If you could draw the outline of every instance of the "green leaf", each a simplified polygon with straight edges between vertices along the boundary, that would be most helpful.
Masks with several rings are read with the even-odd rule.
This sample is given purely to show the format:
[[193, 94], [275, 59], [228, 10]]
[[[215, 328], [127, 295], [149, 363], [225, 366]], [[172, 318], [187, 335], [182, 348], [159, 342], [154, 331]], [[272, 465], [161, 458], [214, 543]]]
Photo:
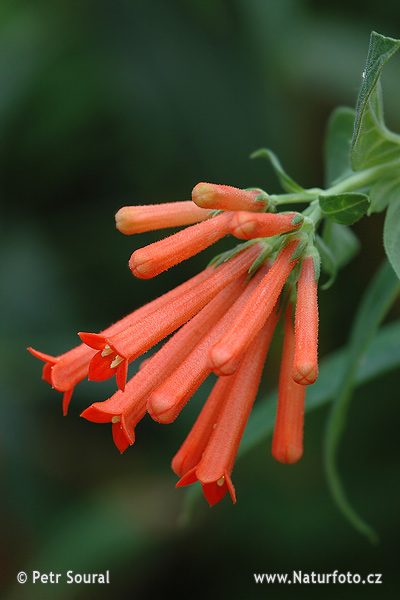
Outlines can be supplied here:
[[393, 202], [400, 202], [400, 178], [380, 179], [372, 186], [370, 193], [370, 198], [371, 202], [368, 214], [369, 215], [375, 212], [381, 212], [386, 209], [389, 204]]
[[384, 228], [384, 248], [391, 264], [398, 278], [400, 279], [400, 197], [395, 199], [397, 200], [390, 203], [386, 214]]
[[354, 257], [358, 252], [360, 248], [360, 243], [357, 237], [351, 229], [346, 226], [334, 222], [330, 220], [326, 220], [322, 237], [323, 241], [334, 257], [337, 264], [337, 268], [340, 269], [347, 265]]
[[360, 305], [351, 331], [345, 369], [340, 376], [336, 374], [339, 391], [333, 404], [327, 430], [325, 456], [325, 467], [329, 486], [338, 507], [355, 528], [368, 537], [372, 541], [376, 541], [376, 536], [372, 529], [363, 521], [353, 509], [348, 501], [338, 473], [337, 464], [337, 453], [340, 440], [344, 430], [347, 412], [356, 382], [358, 368], [368, 346], [372, 339], [379, 324], [391, 306], [394, 300], [400, 291], [400, 284], [389, 262], [385, 262], [373, 278], [366, 291]]
[[350, 150], [355, 118], [355, 110], [345, 107], [338, 107], [332, 114], [328, 122], [327, 131], [324, 149], [325, 163], [325, 177], [327, 187], [344, 176], [348, 176], [352, 171], [350, 164]]
[[275, 154], [271, 150], [267, 149], [260, 149], [251, 154], [250, 158], [256, 158], [260, 157], [265, 158], [271, 162], [271, 164], [275, 171], [284, 190], [290, 193], [300, 193], [305, 192], [305, 189], [295, 182], [283, 169], [279, 160]]
[[368, 210], [370, 202], [368, 196], [364, 194], [356, 192], [347, 192], [333, 195], [321, 195], [319, 198], [320, 207], [325, 216], [334, 222], [346, 225], [351, 225], [360, 219]]
[[370, 42], [366, 65], [363, 74], [363, 81], [357, 102], [355, 123], [351, 148], [351, 165], [354, 170], [359, 170], [400, 158], [400, 137], [386, 129], [383, 118], [383, 106], [379, 78], [382, 69], [387, 60], [400, 48], [400, 40], [395, 39], [372, 32], [370, 38]]

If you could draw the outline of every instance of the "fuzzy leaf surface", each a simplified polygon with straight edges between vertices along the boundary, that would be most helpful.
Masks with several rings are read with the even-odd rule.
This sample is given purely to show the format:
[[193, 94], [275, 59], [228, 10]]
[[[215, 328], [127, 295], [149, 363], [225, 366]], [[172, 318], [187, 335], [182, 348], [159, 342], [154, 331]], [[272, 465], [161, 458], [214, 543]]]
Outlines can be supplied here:
[[325, 216], [337, 223], [347, 225], [351, 225], [360, 219], [368, 210], [370, 203], [369, 197], [365, 194], [354, 192], [345, 192], [340, 194], [320, 196], [319, 201], [321, 209]]

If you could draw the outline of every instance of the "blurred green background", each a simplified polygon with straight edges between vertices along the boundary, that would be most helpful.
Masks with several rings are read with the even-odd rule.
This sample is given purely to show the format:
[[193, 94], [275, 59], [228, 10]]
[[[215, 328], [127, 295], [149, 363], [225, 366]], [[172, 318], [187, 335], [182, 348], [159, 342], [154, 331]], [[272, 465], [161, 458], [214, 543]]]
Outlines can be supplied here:
[[[400, 38], [400, 6], [398, 2], [287, 0], [129, 0], [100, 1], [0, 0], [0, 128], [1, 200], [0, 298], [1, 344], [0, 464], [3, 487], [0, 509], [0, 584], [6, 598], [149, 598], [172, 595], [179, 598], [337, 597], [339, 592], [356, 598], [397, 597], [399, 516], [398, 371], [357, 390], [338, 459], [350, 500], [379, 533], [381, 545], [373, 547], [345, 522], [329, 497], [322, 466], [323, 443], [329, 406], [312, 413], [306, 419], [304, 459], [292, 468], [273, 463], [268, 439], [236, 463], [233, 475], [239, 501], [234, 507], [227, 498], [212, 509], [200, 498], [189, 519], [184, 520], [186, 490], [176, 488], [170, 462], [212, 385], [206, 382], [173, 425], [166, 427], [145, 419], [137, 428], [137, 442], [121, 456], [113, 445], [109, 426], [92, 424], [79, 418], [80, 412], [94, 401], [104, 400], [115, 391], [115, 380], [100, 384], [84, 382], [75, 390], [68, 418], [61, 417], [61, 396], [40, 379], [41, 364], [26, 352], [27, 345], [56, 356], [77, 344], [76, 331], [97, 331], [200, 270], [216, 252], [215, 247], [151, 281], [134, 281], [127, 266], [132, 250], [158, 238], [157, 232], [129, 238], [115, 231], [114, 214], [123, 205], [187, 199], [199, 180], [280, 192], [271, 168], [261, 160], [248, 161], [249, 153], [265, 145], [277, 153], [288, 172], [304, 186], [323, 186], [323, 144], [326, 121], [336, 105], [355, 106], [371, 30]], [[362, 292], [382, 259], [382, 215], [372, 215], [353, 227], [362, 241], [362, 252], [340, 275], [337, 285], [320, 295], [320, 353], [322, 357], [344, 344]], [[346, 573], [382, 573], [383, 586], [256, 586], [253, 572], [282, 573], [300, 570], [326, 574], [335, 570]], [[41, 571], [89, 573], [110, 571], [111, 586], [16, 584], [17, 572]], [[385, 116], [390, 127], [400, 132], [400, 55], [384, 67]], [[279, 339], [267, 364], [262, 394], [276, 386], [279, 355]], [[399, 317], [398, 304], [389, 317]], [[231, 242], [220, 242], [219, 252]]]

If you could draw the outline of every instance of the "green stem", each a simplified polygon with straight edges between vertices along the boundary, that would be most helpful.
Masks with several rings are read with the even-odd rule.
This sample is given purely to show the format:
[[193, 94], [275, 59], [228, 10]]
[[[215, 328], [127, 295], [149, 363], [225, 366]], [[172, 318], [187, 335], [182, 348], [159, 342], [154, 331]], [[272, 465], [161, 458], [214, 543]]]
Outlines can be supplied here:
[[354, 191], [368, 185], [372, 184], [384, 175], [389, 175], [396, 172], [400, 165], [400, 160], [397, 160], [386, 163], [357, 172], [348, 177], [324, 191], [323, 194], [332, 195], [344, 192]]
[[380, 323], [389, 310], [400, 291], [400, 283], [390, 264], [386, 260], [370, 282], [360, 305], [352, 329], [348, 349], [346, 370], [338, 383], [340, 391], [333, 405], [328, 425], [325, 448], [325, 467], [328, 484], [334, 499], [342, 513], [353, 525], [359, 532], [365, 535], [374, 543], [378, 539], [372, 528], [359, 517], [350, 504], [346, 496], [343, 485], [340, 479], [337, 464], [337, 450], [345, 427], [347, 412], [351, 399], [356, 380], [356, 374], [363, 356]]
[[277, 206], [283, 204], [305, 203], [309, 203], [318, 198], [318, 196], [324, 191], [321, 189], [314, 188], [305, 192], [293, 193], [270, 195], [270, 203]]
[[317, 228], [319, 223], [324, 216], [319, 204], [319, 200], [314, 200], [310, 205], [303, 213], [304, 216], [307, 217], [307, 220], [312, 222], [314, 232]]
[[396, 173], [400, 166], [400, 159], [382, 164], [360, 171], [354, 173], [325, 190], [320, 188], [311, 188], [302, 192], [271, 195], [270, 197], [271, 203], [277, 206], [284, 204], [306, 203], [310, 203], [317, 199], [322, 195], [332, 195], [341, 193], [354, 191], [369, 185], [373, 183], [383, 176], [389, 176], [394, 173]]
[[345, 385], [336, 401], [333, 405], [327, 431], [325, 450], [325, 468], [328, 484], [333, 498], [337, 506], [346, 519], [353, 525], [355, 529], [365, 536], [374, 544], [378, 543], [379, 539], [376, 533], [357, 513], [352, 507], [347, 497], [341, 480], [339, 474], [336, 455], [340, 440], [344, 431], [346, 418], [347, 409], [350, 403], [354, 386], [354, 381], [357, 369], [353, 363], [348, 370]]

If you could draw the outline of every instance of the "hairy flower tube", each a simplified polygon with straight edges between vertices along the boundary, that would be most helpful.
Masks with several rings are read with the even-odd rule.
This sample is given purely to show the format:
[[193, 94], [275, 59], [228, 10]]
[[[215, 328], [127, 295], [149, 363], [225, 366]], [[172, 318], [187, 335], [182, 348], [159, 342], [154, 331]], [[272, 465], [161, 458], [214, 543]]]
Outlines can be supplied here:
[[297, 213], [276, 214], [270, 213], [259, 214], [244, 211], [240, 211], [235, 213], [230, 223], [230, 232], [236, 237], [242, 239], [251, 239], [259, 237], [269, 237], [295, 230], [301, 224]]
[[147, 400], [153, 391], [158, 388], [185, 359], [219, 318], [223, 316], [226, 311], [242, 291], [246, 275], [242, 275], [229, 284], [222, 290], [202, 309], [170, 338], [152, 357], [148, 359], [135, 375], [127, 383], [124, 391], [119, 390], [107, 401], [94, 403], [81, 414], [88, 420], [100, 423], [107, 422], [113, 423], [113, 432], [114, 440], [122, 453], [135, 439], [134, 428], [146, 413]]
[[62, 401], [63, 414], [66, 415], [75, 385], [87, 377], [90, 361], [94, 354], [94, 350], [82, 344], [61, 355], [55, 357], [41, 352], [29, 347], [28, 350], [36, 357], [45, 362], [42, 372], [42, 378], [55, 389], [63, 393], [63, 403]]
[[149, 312], [146, 316], [111, 336], [80, 332], [80, 336], [83, 342], [98, 351], [92, 358], [89, 368], [89, 379], [102, 380], [112, 377], [116, 373], [118, 386], [123, 390], [125, 385], [128, 363], [142, 354], [190, 319], [220, 291], [233, 280], [248, 270], [261, 250], [260, 244], [256, 243], [241, 252], [230, 261], [220, 265], [217, 269], [208, 271], [208, 276], [195, 285], [189, 287], [169, 301], [164, 303], [155, 310]]
[[182, 202], [167, 203], [155, 205], [133, 206], [127, 206], [120, 209], [115, 216], [116, 226], [119, 231], [127, 235], [172, 227], [194, 224], [207, 219], [210, 217], [210, 211], [199, 207], [190, 201], [180, 201]]
[[285, 283], [291, 271], [294, 267], [298, 259], [293, 259], [292, 257], [300, 240], [294, 239], [281, 251], [271, 268], [246, 302], [237, 318], [217, 344], [213, 346], [209, 353], [209, 366], [217, 375], [229, 375], [235, 371], [241, 358], [271, 313], [277, 301]]
[[293, 378], [298, 384], [307, 385], [314, 383], [318, 375], [318, 313], [317, 290], [317, 282], [315, 271], [314, 260], [312, 256], [306, 256], [302, 263], [300, 276], [297, 285], [297, 297], [295, 319], [295, 347], [292, 372]]
[[[203, 427], [203, 436], [196, 440], [197, 444], [190, 448], [190, 441], [185, 445], [189, 446], [186, 451], [190, 458], [199, 455], [199, 447], [204, 447], [199, 462], [183, 475], [176, 486], [184, 486], [200, 480], [206, 498], [211, 506], [221, 500], [228, 490], [234, 503], [236, 500], [235, 490], [231, 479], [231, 475], [236, 455], [245, 426], [256, 396], [267, 352], [270, 344], [273, 330], [267, 323], [253, 341], [243, 358], [242, 362], [236, 373], [229, 377], [230, 384], [227, 390], [223, 389], [227, 396], [222, 401], [215, 425], [208, 440], [207, 435], [209, 428]], [[213, 402], [221, 402], [221, 395], [214, 400], [211, 396]], [[175, 469], [178, 460], [175, 458]]]
[[207, 220], [187, 228], [169, 237], [149, 245], [134, 252], [130, 258], [129, 265], [132, 272], [136, 277], [145, 279], [153, 277], [188, 258], [200, 252], [214, 243], [229, 233], [229, 227], [232, 216], [231, 212], [225, 212]]
[[148, 411], [155, 420], [165, 423], [172, 422], [195, 391], [211, 372], [207, 359], [207, 354], [209, 350], [231, 325], [239, 315], [248, 298], [258, 284], [260, 279], [263, 275], [263, 270], [268, 268], [267, 264], [247, 285], [240, 295], [232, 305], [194, 349], [176, 370], [150, 397], [148, 401]]
[[192, 192], [192, 201], [199, 207], [216, 210], [241, 211], [263, 211], [267, 209], [269, 196], [260, 190], [243, 190], [231, 186], [206, 183], [203, 182], [196, 185]]
[[[302, 411], [306, 387], [315, 380], [318, 372], [317, 357], [318, 320], [316, 275], [312, 258], [309, 219], [304, 230], [304, 216], [296, 212], [268, 213], [269, 196], [258, 189], [241, 190], [230, 186], [201, 183], [192, 190], [193, 201], [121, 208], [116, 215], [117, 228], [128, 235], [156, 229], [184, 226], [181, 230], [159, 241], [134, 251], [129, 262], [133, 274], [141, 278], [152, 277], [194, 255], [229, 234], [246, 241], [217, 257], [215, 263], [186, 282], [127, 316], [100, 333], [79, 332], [82, 344], [63, 355], [54, 357], [30, 349], [33, 354], [44, 361], [43, 378], [64, 394], [64, 413], [75, 385], [88, 375], [89, 380], [101, 381], [116, 375], [117, 391], [107, 400], [94, 402], [81, 415], [90, 422], [111, 424], [113, 439], [121, 453], [135, 442], [137, 425], [147, 412], [154, 421], [165, 424], [173, 422], [204, 380], [213, 373], [219, 377], [199, 416], [172, 462], [172, 468], [179, 477], [178, 488], [199, 481], [210, 505], [217, 503], [229, 491], [232, 501], [237, 501], [231, 474], [241, 438], [258, 390], [266, 356], [283, 307], [289, 302], [296, 304], [295, 332], [287, 333], [289, 308], [285, 312], [285, 337], [279, 388], [278, 412], [273, 445], [273, 457], [282, 462], [293, 462], [302, 452]], [[128, 377], [128, 365], [164, 340], [163, 345], [144, 361], [133, 376]]]
[[[71, 397], [75, 386], [89, 375], [90, 364], [96, 353], [90, 346], [83, 343], [56, 358], [28, 347], [28, 350], [36, 357], [45, 362], [42, 374], [42, 378], [58, 391], [63, 392], [63, 412], [66, 416]], [[202, 272], [158, 298], [136, 310], [98, 334], [104, 336], [113, 335], [130, 326], [188, 289], [201, 282], [213, 271], [209, 269]], [[108, 354], [105, 358], [104, 370], [111, 370], [110, 377], [116, 372], [111, 367], [113, 357]]]
[[295, 382], [292, 376], [292, 368], [295, 349], [295, 338], [292, 320], [292, 306], [290, 303], [285, 311], [284, 326], [284, 340], [279, 382], [277, 411], [272, 446], [272, 455], [278, 462], [287, 463], [295, 463], [300, 459], [303, 453], [303, 424], [304, 418], [305, 386]]

